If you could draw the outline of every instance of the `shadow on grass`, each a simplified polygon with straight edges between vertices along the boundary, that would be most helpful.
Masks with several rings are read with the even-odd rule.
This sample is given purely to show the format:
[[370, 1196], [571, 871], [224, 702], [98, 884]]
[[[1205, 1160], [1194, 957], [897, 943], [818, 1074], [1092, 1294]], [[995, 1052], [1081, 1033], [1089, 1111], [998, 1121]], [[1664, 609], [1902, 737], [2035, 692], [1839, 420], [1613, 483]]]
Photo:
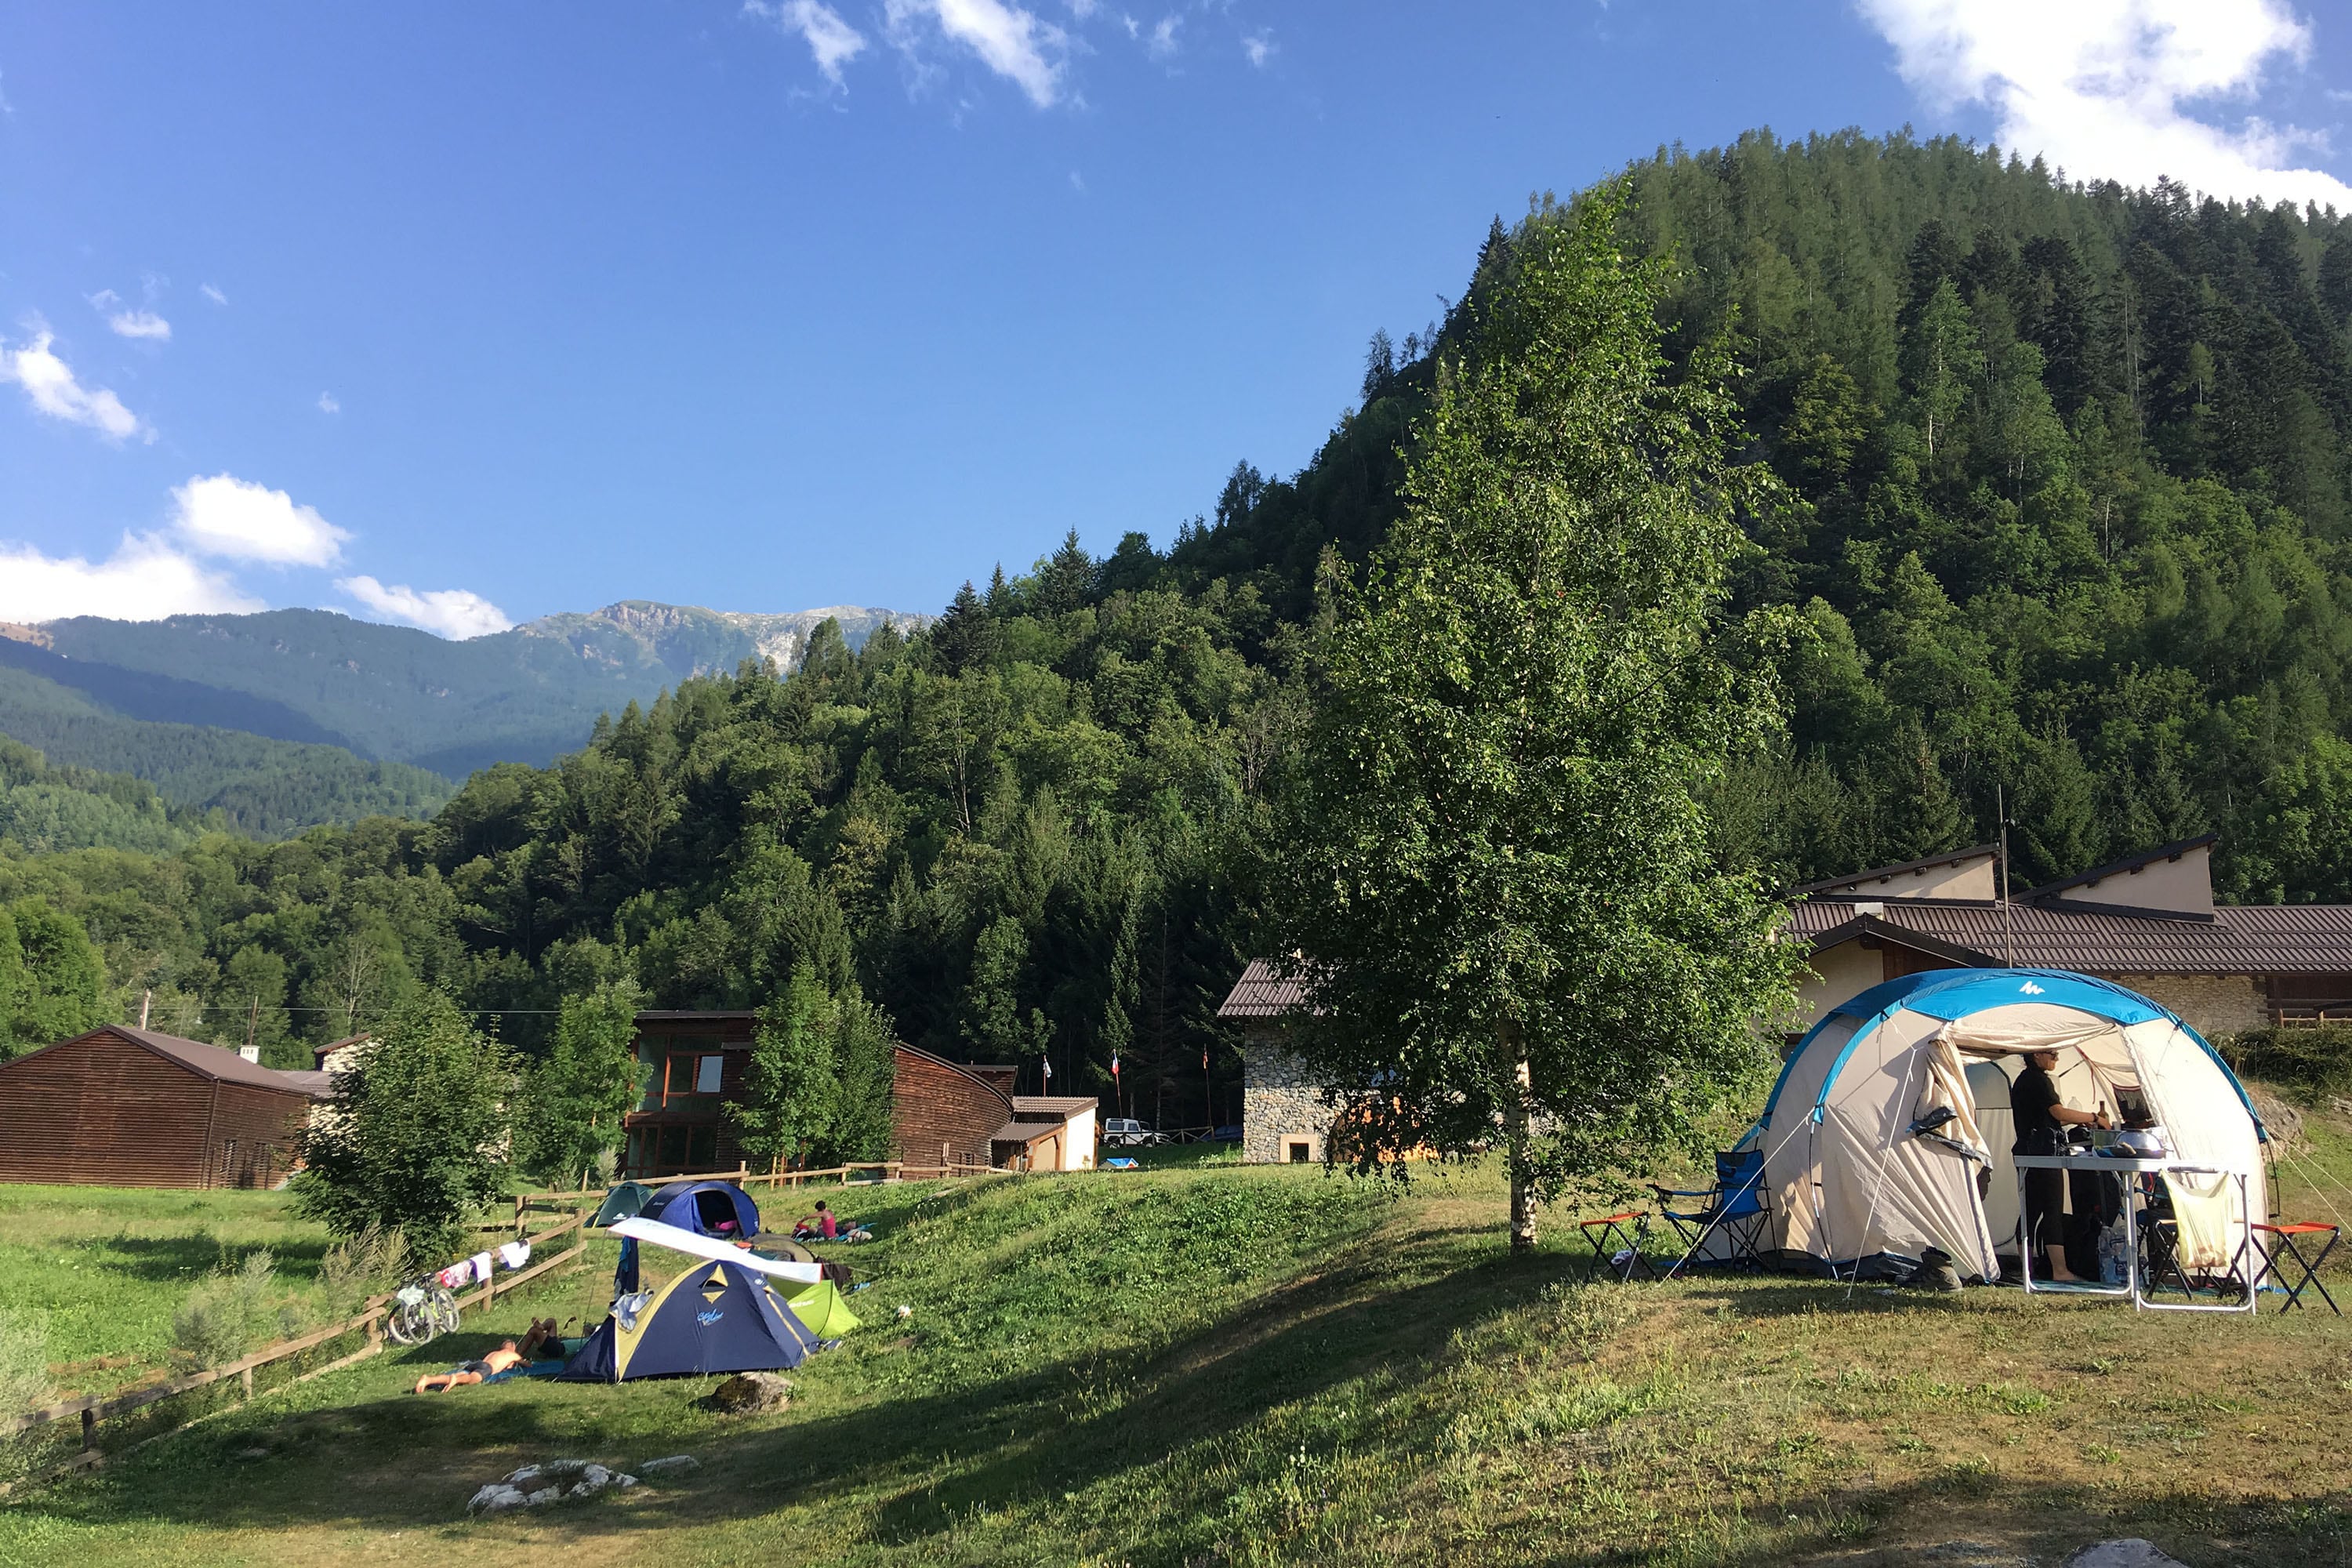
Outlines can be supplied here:
[[[2037, 1480], [2031, 1476], [1960, 1465], [1938, 1478], [1905, 1485], [1826, 1490], [1785, 1506], [1783, 1519], [1753, 1530], [1707, 1560], [1728, 1568], [1759, 1568], [1795, 1563], [1834, 1563], [1844, 1568], [1887, 1568], [1941, 1559], [2060, 1562], [2095, 1541], [2140, 1536], [2185, 1563], [2255, 1562], [2269, 1564], [2341, 1563], [2352, 1555], [2352, 1515], [2344, 1494], [2320, 1499], [2259, 1498], [2178, 1491], [2126, 1498], [2103, 1489]], [[1654, 1552], [1633, 1548], [1592, 1559], [1606, 1563], [1654, 1563]], [[1936, 1552], [1931, 1548], [1972, 1542], [1974, 1552]]]
[[98, 1267], [110, 1273], [150, 1282], [192, 1282], [218, 1268], [235, 1268], [247, 1255], [267, 1249], [274, 1256], [280, 1275], [295, 1281], [315, 1278], [327, 1247], [322, 1241], [257, 1241], [227, 1244], [209, 1231], [196, 1230], [173, 1236], [146, 1237], [119, 1234], [92, 1241], [89, 1249]]
[[[147, 1521], [266, 1529], [293, 1525], [415, 1527], [460, 1520], [465, 1498], [509, 1462], [570, 1453], [625, 1463], [687, 1447], [704, 1466], [690, 1483], [560, 1515], [567, 1531], [616, 1535], [747, 1518], [803, 1502], [843, 1506], [877, 1543], [916, 1542], [951, 1531], [967, 1516], [1022, 1508], [1192, 1457], [1244, 1429], [1272, 1407], [1310, 1399], [1356, 1377], [1378, 1378], [1383, 1399], [1415, 1387], [1447, 1366], [1452, 1334], [1527, 1304], [1561, 1274], [1558, 1257], [1512, 1261], [1483, 1238], [1429, 1232], [1357, 1242], [1325, 1266], [1189, 1331], [1143, 1349], [1066, 1357], [965, 1388], [886, 1397], [845, 1412], [736, 1427], [686, 1411], [711, 1380], [633, 1385], [625, 1405], [606, 1385], [508, 1385], [419, 1397], [404, 1394], [299, 1414], [238, 1413], [157, 1447], [152, 1458], [26, 1505], [62, 1519], [99, 1524]], [[374, 1364], [404, 1379], [444, 1369], [501, 1336], [457, 1334]], [[887, 1325], [876, 1325], [871, 1349], [803, 1370], [845, 1381], [893, 1371]], [[1426, 1434], [1395, 1433], [1400, 1463], [1417, 1468], [1429, 1458]], [[1174, 1511], [1213, 1514], [1223, 1495], [1165, 1498]]]

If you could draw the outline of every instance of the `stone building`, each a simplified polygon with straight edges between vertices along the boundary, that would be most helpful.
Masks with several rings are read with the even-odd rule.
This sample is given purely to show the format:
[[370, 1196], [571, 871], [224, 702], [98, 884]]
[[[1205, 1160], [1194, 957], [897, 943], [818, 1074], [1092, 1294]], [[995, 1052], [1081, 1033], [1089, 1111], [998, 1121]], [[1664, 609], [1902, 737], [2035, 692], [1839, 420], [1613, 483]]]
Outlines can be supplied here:
[[2002, 898], [1997, 847], [1983, 846], [1804, 886], [1787, 931], [1811, 953], [1811, 974], [1801, 990], [1801, 1029], [1826, 1009], [1883, 981], [1932, 969], [2016, 965], [2063, 969], [2113, 980], [2169, 1008], [2203, 1035], [2268, 1026], [2352, 1018], [2352, 905], [2217, 905], [2212, 895], [2210, 834], [2171, 844]]
[[1220, 1008], [1219, 1018], [1240, 1023], [1244, 1030], [1244, 1160], [1253, 1163], [1320, 1163], [1332, 1112], [1322, 1101], [1320, 1087], [1299, 1058], [1285, 1047], [1282, 1017], [1298, 1003], [1298, 984], [1277, 977], [1265, 960], [1252, 961]]
[[[1791, 1039], [1828, 1008], [1887, 980], [1937, 968], [2018, 966], [2064, 969], [2114, 981], [2158, 1002], [2207, 1037], [2265, 1026], [2352, 1021], [2352, 905], [2219, 905], [2212, 896], [2210, 833], [2133, 856], [2003, 898], [1997, 847], [1980, 846], [1791, 889], [1796, 902], [1784, 933], [1811, 955]], [[1298, 1005], [1299, 988], [1259, 959], [1249, 963], [1217, 1015], [1243, 1026], [1244, 1066], [1244, 1153], [1252, 1162], [1320, 1161], [1331, 1115], [1303, 1063], [1284, 1047], [1282, 1017]]]

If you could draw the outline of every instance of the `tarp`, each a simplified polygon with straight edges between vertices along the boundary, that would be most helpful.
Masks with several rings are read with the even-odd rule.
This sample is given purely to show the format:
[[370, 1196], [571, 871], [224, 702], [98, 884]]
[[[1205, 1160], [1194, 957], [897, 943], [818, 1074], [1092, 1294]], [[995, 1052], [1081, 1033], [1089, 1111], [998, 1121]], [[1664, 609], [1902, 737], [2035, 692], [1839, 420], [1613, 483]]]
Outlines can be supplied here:
[[641, 1216], [619, 1221], [609, 1228], [615, 1235], [663, 1247], [705, 1259], [732, 1263], [752, 1272], [798, 1283], [816, 1283], [824, 1278], [822, 1264], [784, 1261], [764, 1258], [724, 1241], [695, 1233], [653, 1219]]
[[848, 1309], [837, 1287], [825, 1280], [788, 1298], [787, 1305], [811, 1332], [821, 1340], [839, 1338], [862, 1326], [862, 1321]]
[[662, 1376], [779, 1370], [796, 1366], [814, 1346], [815, 1337], [784, 1304], [765, 1278], [738, 1259], [696, 1264], [667, 1282], [625, 1325], [620, 1316], [608, 1317], [558, 1374], [562, 1380], [608, 1382]]
[[741, 1188], [728, 1181], [674, 1182], [656, 1190], [640, 1211], [642, 1217], [659, 1220], [671, 1226], [729, 1240], [748, 1239], [760, 1233], [760, 1217], [757, 1206]]
[[[2193, 1272], [2227, 1269], [2245, 1237], [2234, 1176], [2244, 1174], [2252, 1215], [2263, 1214], [2261, 1126], [2234, 1076], [2191, 1027], [2148, 998], [2094, 976], [2042, 969], [1937, 970], [1885, 983], [1832, 1008], [1790, 1054], [1762, 1118], [1742, 1144], [1765, 1151], [1769, 1248], [1842, 1269], [1886, 1259], [1915, 1259], [1930, 1245], [1952, 1256], [1963, 1275], [1997, 1279], [2000, 1249], [2016, 1247], [2017, 1209], [2007, 1090], [2027, 1051], [2058, 1051], [2057, 1082], [2069, 1105], [2114, 1110], [2124, 1094], [2140, 1100], [2167, 1129], [2180, 1158], [2231, 1173], [2225, 1196], [2188, 1177], [2171, 1179], [2183, 1263]], [[1948, 1111], [1932, 1137], [1912, 1134], [1914, 1121]]]

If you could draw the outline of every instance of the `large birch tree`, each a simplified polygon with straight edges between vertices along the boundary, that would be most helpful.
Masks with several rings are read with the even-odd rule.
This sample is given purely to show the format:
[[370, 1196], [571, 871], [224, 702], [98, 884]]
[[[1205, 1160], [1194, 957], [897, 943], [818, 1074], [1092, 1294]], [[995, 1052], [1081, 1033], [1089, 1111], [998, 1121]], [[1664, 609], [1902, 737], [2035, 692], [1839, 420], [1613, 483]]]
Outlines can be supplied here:
[[1727, 570], [1744, 547], [1740, 511], [1773, 500], [1767, 479], [1731, 460], [1738, 434], [1721, 349], [1701, 349], [1683, 379], [1668, 381], [1655, 312], [1665, 268], [1620, 254], [1613, 196], [1531, 222], [1482, 269], [1468, 339], [1444, 358], [1437, 397], [1409, 447], [1405, 512], [1360, 582], [1336, 564], [1326, 569], [1337, 615], [1322, 641], [1316, 720], [1286, 799], [1276, 930], [1282, 963], [1308, 984], [1310, 1005], [1293, 1018], [1292, 1039], [1336, 1099], [1332, 1158], [1365, 1172], [1501, 1147], [1508, 1164], [1514, 1249], [1534, 1246], [1537, 1205], [1569, 1178], [1671, 1145], [1696, 1146], [1706, 1116], [1769, 1060], [1755, 1025], [1786, 998], [1796, 956], [1771, 938], [1778, 910], [1755, 878], [1722, 874], [1711, 860], [1701, 794], [1727, 762], [1769, 742], [1780, 721], [1769, 683], [1748, 674], [1778, 625], [1727, 614]]

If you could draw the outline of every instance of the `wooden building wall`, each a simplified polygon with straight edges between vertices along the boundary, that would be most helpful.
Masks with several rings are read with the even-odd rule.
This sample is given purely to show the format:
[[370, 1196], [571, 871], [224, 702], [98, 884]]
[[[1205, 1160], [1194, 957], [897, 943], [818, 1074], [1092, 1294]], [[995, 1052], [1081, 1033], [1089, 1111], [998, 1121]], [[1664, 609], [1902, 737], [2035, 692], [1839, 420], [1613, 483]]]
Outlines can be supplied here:
[[[287, 1173], [310, 1107], [307, 1096], [216, 1081], [117, 1037], [101, 1034], [65, 1042], [0, 1067], [0, 1181], [83, 1184], [193, 1187], [255, 1182], [267, 1165], [271, 1183]], [[240, 1145], [234, 1160], [226, 1146], [231, 1139]]]
[[937, 1163], [944, 1148], [951, 1161], [982, 1164], [991, 1163], [992, 1133], [1013, 1118], [1010, 1096], [973, 1072], [903, 1045], [894, 1052], [893, 1123], [898, 1157], [909, 1164], [927, 1165]]

